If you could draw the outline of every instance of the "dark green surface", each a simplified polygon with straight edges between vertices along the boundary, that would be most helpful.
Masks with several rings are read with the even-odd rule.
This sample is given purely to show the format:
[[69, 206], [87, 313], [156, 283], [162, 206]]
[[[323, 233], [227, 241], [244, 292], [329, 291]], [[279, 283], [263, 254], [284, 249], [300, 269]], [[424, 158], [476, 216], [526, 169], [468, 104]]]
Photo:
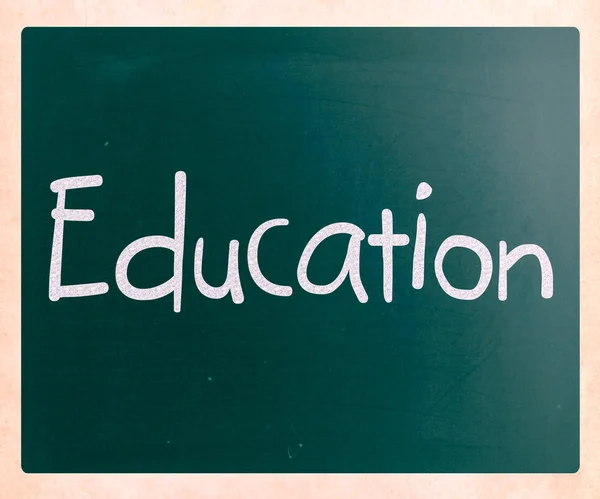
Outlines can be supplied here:
[[[575, 472], [579, 461], [579, 33], [572, 29], [28, 29], [23, 32], [22, 117], [22, 468], [27, 472]], [[359, 304], [348, 282], [330, 296], [309, 295], [298, 286], [295, 267], [306, 243], [323, 226], [340, 221], [355, 223], [368, 234], [380, 232], [382, 208], [393, 211], [395, 231], [411, 236], [411, 245], [394, 250], [394, 301], [383, 301], [381, 250], [362, 243], [361, 274], [370, 301]], [[113, 278], [117, 256], [131, 241], [147, 235], [173, 235], [174, 173], [187, 172], [187, 209], [182, 312], [174, 314], [172, 296], [153, 302], [132, 301], [121, 294]], [[484, 296], [474, 301], [458, 301], [443, 293], [432, 270], [436, 250], [446, 236], [463, 233], [481, 240], [494, 256], [494, 277]], [[48, 280], [56, 195], [48, 188], [54, 179], [91, 174], [103, 175], [103, 187], [67, 192], [67, 208], [94, 209], [97, 218], [91, 223], [66, 222], [62, 281], [66, 284], [106, 281], [111, 288], [105, 296], [49, 301]], [[240, 269], [245, 303], [207, 299], [196, 290], [193, 274], [194, 247], [198, 237], [205, 237], [205, 278], [216, 286], [224, 280], [229, 239], [240, 239]], [[534, 257], [526, 257], [509, 272], [509, 300], [497, 300], [498, 241], [516, 245], [535, 242], [547, 252], [554, 267], [554, 298], [541, 299], [539, 266]], [[271, 218], [289, 218], [290, 226], [272, 229], [264, 238], [259, 260], [269, 279], [295, 288], [291, 298], [269, 296], [252, 283], [245, 259], [248, 238], [259, 224]], [[140, 287], [160, 284], [172, 274], [172, 255], [164, 250], [150, 250], [133, 259], [130, 281]], [[315, 283], [327, 283], [338, 274], [348, 237], [336, 236], [318, 248], [308, 273]], [[477, 257], [465, 250], [453, 250], [444, 263], [445, 272], [454, 286], [474, 287], [480, 271]], [[411, 287], [412, 255], [417, 213], [424, 212], [428, 223], [425, 284], [420, 292]], [[431, 198], [417, 203], [414, 192], [422, 180], [434, 187]]]

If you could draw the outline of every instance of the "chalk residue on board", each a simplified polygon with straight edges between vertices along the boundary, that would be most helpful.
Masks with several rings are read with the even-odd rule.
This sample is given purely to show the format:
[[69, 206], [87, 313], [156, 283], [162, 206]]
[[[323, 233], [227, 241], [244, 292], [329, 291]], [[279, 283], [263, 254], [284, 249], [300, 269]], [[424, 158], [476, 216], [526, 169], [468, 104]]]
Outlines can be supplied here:
[[293, 425], [293, 424], [290, 423], [290, 427], [292, 431], [298, 440], [298, 442], [294, 451], [293, 453], [291, 450], [291, 446], [288, 445], [287, 450], [288, 455], [289, 459], [292, 459], [296, 457], [300, 452], [304, 444], [300, 443], [300, 438]]

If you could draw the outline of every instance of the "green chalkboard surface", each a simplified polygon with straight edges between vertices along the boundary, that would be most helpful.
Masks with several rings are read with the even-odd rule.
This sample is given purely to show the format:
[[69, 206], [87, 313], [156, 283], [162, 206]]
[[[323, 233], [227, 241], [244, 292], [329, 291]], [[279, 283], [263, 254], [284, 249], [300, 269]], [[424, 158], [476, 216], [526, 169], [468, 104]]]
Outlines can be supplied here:
[[22, 468], [29, 473], [404, 472], [577, 472], [579, 465], [579, 34], [575, 28], [424, 29], [144, 28], [26, 28], [22, 34]]

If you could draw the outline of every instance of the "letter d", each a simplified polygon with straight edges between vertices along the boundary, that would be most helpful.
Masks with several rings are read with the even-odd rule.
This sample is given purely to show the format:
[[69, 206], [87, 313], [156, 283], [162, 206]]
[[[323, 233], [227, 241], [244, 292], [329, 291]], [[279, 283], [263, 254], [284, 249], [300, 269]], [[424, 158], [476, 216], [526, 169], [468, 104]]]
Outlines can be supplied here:
[[[173, 292], [174, 296], [174, 312], [180, 312], [181, 306], [183, 259], [185, 218], [186, 188], [186, 174], [180, 171], [175, 174], [175, 221], [174, 238], [163, 236], [150, 236], [138, 239], [125, 248], [117, 260], [115, 274], [117, 284], [121, 292], [126, 296], [134, 300], [142, 301], [159, 299]], [[135, 255], [148, 248], [165, 248], [174, 252], [174, 276], [164, 283], [155, 287], [142, 289], [134, 286], [128, 281], [128, 265]]]

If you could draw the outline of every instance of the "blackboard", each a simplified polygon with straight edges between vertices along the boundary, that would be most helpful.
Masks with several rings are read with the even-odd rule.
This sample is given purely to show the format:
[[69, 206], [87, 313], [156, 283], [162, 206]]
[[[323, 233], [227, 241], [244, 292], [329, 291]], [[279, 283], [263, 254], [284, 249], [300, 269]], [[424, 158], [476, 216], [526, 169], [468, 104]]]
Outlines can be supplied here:
[[[27, 473], [397, 472], [576, 472], [579, 466], [579, 34], [575, 28], [110, 28], [26, 28], [22, 34], [22, 468]], [[127, 261], [119, 258], [134, 240], [156, 235], [178, 248], [145, 249]], [[233, 294], [209, 290], [227, 279], [231, 241], [237, 241], [237, 265], [228, 278]], [[176, 290], [156, 299], [135, 290], [168, 282]], [[61, 222], [68, 210], [93, 210], [93, 220]], [[248, 254], [257, 256], [264, 282], [252, 275]], [[76, 296], [81, 288], [60, 287], [96, 283], [91, 296]], [[524, 256], [511, 264], [510, 252], [521, 245]], [[275, 219], [256, 244], [256, 228]], [[337, 281], [335, 291], [321, 286]]]

